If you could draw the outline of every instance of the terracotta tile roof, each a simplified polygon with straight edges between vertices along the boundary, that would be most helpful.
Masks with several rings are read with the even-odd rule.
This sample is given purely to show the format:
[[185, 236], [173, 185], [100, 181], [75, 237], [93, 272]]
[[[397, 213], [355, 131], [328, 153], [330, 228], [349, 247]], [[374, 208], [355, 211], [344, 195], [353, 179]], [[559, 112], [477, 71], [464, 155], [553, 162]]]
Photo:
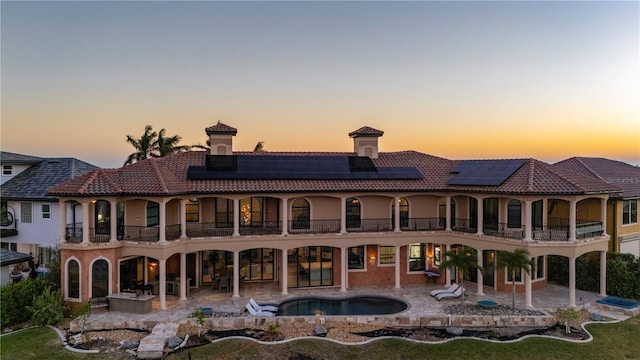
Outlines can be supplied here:
[[618, 187], [623, 190], [622, 198], [640, 198], [640, 168], [623, 162], [604, 158], [586, 157], [573, 157], [556, 163], [556, 165], [587, 176], [601, 180]]
[[370, 136], [378, 137], [382, 136], [384, 133], [383, 131], [379, 130], [366, 126], [365, 126], [349, 133], [349, 137], [366, 136], [372, 137]]
[[[598, 179], [580, 174], [533, 159], [526, 159], [526, 163], [499, 186], [456, 186], [447, 184], [453, 175], [451, 171], [459, 162], [413, 151], [382, 153], [373, 162], [378, 167], [416, 167], [424, 178], [416, 180], [260, 180], [241, 180], [225, 179], [191, 180], [187, 179], [187, 172], [190, 165], [203, 166], [207, 153], [203, 151], [190, 151], [161, 158], [148, 159], [117, 169], [98, 170], [50, 189], [50, 194], [74, 196], [115, 195], [170, 195], [193, 194], [258, 193], [344, 192], [469, 192], [525, 194], [577, 194], [606, 193], [620, 189]], [[326, 152], [235, 152], [236, 155], [265, 156], [291, 155], [306, 156], [354, 156], [351, 152], [330, 153]]]
[[214, 133], [223, 134], [227, 134], [236, 135], [237, 133], [237, 129], [222, 123], [219, 120], [217, 124], [207, 128], [205, 130], [208, 135]]

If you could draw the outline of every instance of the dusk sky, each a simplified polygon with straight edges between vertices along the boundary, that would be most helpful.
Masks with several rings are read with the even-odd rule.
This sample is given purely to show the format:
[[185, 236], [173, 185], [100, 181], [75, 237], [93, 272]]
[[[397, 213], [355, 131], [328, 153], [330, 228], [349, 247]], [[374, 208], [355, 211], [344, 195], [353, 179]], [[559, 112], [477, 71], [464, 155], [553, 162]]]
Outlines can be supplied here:
[[534, 158], [552, 163], [572, 156], [606, 157], [640, 165], [640, 2], [633, 2], [106, 2], [1, 2], [1, 150], [43, 157], [75, 157], [102, 167], [120, 167], [134, 148], [125, 142], [126, 135], [141, 136], [146, 124], [183, 137], [182, 144], [206, 143], [205, 128], [219, 121], [238, 129], [233, 150], [250, 150], [261, 140], [267, 151], [353, 151], [348, 133], [366, 125], [386, 132], [380, 140], [380, 151], [414, 150], [451, 159]]

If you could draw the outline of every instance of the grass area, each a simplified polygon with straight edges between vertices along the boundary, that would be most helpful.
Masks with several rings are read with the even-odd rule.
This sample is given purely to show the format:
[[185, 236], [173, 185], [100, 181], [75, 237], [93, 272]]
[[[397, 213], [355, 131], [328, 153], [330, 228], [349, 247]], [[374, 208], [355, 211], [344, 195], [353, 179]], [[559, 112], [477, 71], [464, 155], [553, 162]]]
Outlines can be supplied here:
[[[383, 340], [360, 346], [340, 345], [321, 340], [301, 340], [283, 344], [259, 345], [247, 340], [228, 340], [169, 355], [166, 359], [177, 360], [190, 359], [297, 359], [301, 360], [322, 359], [375, 359], [379, 358], [392, 359], [506, 359], [578, 359], [582, 360], [599, 359], [640, 359], [640, 315], [624, 322], [613, 324], [602, 323], [589, 325], [588, 329], [594, 336], [594, 341], [582, 344], [571, 343], [559, 340], [536, 338], [526, 340], [511, 344], [496, 344], [473, 340], [458, 340], [444, 344], [419, 344], [397, 339]], [[19, 359], [114, 359], [112, 354], [87, 355], [71, 353], [63, 349], [57, 336], [50, 328], [35, 328], [14, 334], [5, 335], [0, 338], [0, 358], [4, 360]]]

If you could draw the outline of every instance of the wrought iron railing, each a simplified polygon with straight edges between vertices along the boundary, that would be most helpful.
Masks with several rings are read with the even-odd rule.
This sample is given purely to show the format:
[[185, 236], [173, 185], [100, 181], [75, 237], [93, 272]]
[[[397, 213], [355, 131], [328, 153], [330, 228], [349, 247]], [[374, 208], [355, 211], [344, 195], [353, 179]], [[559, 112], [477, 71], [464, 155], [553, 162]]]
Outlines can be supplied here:
[[186, 233], [187, 237], [218, 237], [231, 236], [233, 233], [233, 223], [220, 223], [210, 222], [202, 223], [188, 222], [186, 228]]
[[95, 243], [105, 243], [110, 241], [111, 237], [109, 231], [102, 228], [89, 228], [89, 234], [90, 242]]
[[67, 242], [72, 243], [78, 243], [82, 242], [83, 238], [83, 234], [82, 223], [76, 223], [72, 224], [68, 224], [66, 225], [66, 229], [65, 238]]
[[452, 230], [455, 231], [467, 233], [476, 233], [477, 231], [477, 226], [473, 225], [470, 219], [456, 218], [454, 223], [453, 221], [452, 224]]
[[485, 224], [483, 228], [484, 234], [499, 237], [522, 239], [525, 237], [525, 226], [515, 227], [509, 227], [507, 223], [499, 223], [497, 224]]
[[173, 224], [175, 225], [170, 225], [165, 227], [165, 236], [166, 240], [172, 240], [179, 239], [181, 234], [181, 225], [179, 224]]
[[406, 226], [401, 223], [401, 231], [423, 231], [444, 230], [446, 225], [444, 219], [432, 218], [409, 218]]
[[295, 234], [300, 233], [340, 233], [341, 221], [340, 219], [321, 219], [319, 220], [290, 220], [288, 223], [288, 229], [289, 233]]
[[358, 221], [353, 220], [351, 221], [347, 221], [347, 232], [378, 232], [393, 231], [393, 225], [390, 218], [379, 218], [377, 219], [361, 219]]
[[128, 225], [124, 225], [124, 232], [121, 240], [138, 241], [145, 241], [154, 242], [159, 241], [159, 227], [134, 226]]
[[250, 224], [252, 225], [241, 225], [239, 229], [240, 235], [257, 235], [282, 234], [282, 223], [279, 221], [265, 221], [265, 222]]

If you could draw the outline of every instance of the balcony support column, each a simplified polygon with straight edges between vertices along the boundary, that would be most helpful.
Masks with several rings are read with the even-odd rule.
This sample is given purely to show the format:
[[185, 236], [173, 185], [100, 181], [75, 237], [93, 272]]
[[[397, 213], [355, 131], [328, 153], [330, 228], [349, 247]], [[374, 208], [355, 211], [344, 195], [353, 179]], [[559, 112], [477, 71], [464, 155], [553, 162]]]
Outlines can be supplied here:
[[159, 204], [159, 242], [162, 243], [167, 243], [166, 236], [166, 204], [164, 200], [162, 200]]
[[180, 300], [187, 300], [186, 292], [186, 287], [189, 286], [187, 277], [186, 272], [186, 253], [182, 252], [184, 253], [180, 253], [180, 284], [179, 282], [180, 290]]
[[288, 255], [286, 250], [282, 250], [281, 252], [282, 256], [281, 263], [282, 272], [281, 277], [281, 294], [284, 295], [288, 295]]
[[394, 201], [394, 232], [401, 232], [400, 219], [400, 208], [399, 204], [400, 198], [395, 196]]
[[240, 270], [239, 251], [234, 251], [233, 256], [233, 298], [239, 298], [239, 286], [240, 282], [239, 280], [240, 274]]
[[569, 229], [568, 240], [574, 242], [576, 241], [576, 218], [577, 206], [577, 202], [576, 200], [572, 200], [569, 204]]
[[233, 236], [236, 237], [240, 236], [239, 229], [240, 215], [239, 217], [240, 211], [240, 199], [234, 197], [233, 202]]
[[116, 243], [118, 242], [117, 231], [117, 203], [118, 203], [117, 199], [114, 199], [109, 202], [110, 204], [110, 220], [109, 218], [110, 226], [110, 243]]
[[[446, 281], [445, 285], [446, 287], [450, 287], [451, 285], [451, 269], [446, 269], [444, 270], [445, 276], [445, 281]], [[446, 244], [445, 250], [445, 254], [451, 251], [451, 246], [450, 244]], [[449, 256], [446, 256], [446, 259], [449, 260]]]
[[63, 243], [67, 242], [66, 238], [67, 234], [66, 233], [67, 211], [67, 204], [69, 204], [65, 201], [61, 200], [59, 201], [60, 213], [60, 221], [59, 225], [60, 237], [59, 242]]
[[569, 257], [569, 306], [575, 309], [576, 305], [576, 257]]
[[481, 236], [483, 235], [483, 223], [484, 217], [483, 202], [484, 198], [479, 198], [477, 202], [477, 231], [476, 235]]
[[282, 211], [281, 209], [282, 215], [281, 214], [282, 221], [282, 235], [285, 236], [289, 235], [288, 230], [288, 198], [283, 198], [282, 201]]
[[341, 234], [345, 234], [347, 233], [346, 224], [346, 198], [340, 198], [341, 202], [341, 219], [340, 232]]
[[532, 241], [532, 207], [532, 201], [528, 200], [526, 202], [525, 200], [524, 223], [524, 241]]
[[602, 234], [603, 236], [607, 236], [606, 230], [607, 228], [607, 198], [603, 198], [599, 201], [601, 201], [600, 218], [600, 220], [602, 224]]
[[401, 287], [401, 280], [400, 276], [401, 272], [400, 253], [400, 246], [396, 246], [395, 249], [395, 289], [400, 289]]
[[483, 252], [481, 249], [479, 252], [478, 250], [477, 263], [479, 268], [477, 270], [477, 296], [483, 296], [485, 295], [483, 291], [484, 284], [483, 277], [483, 272], [479, 269], [483, 267]]
[[166, 259], [159, 259], [159, 288], [160, 310], [167, 310], [166, 301]]
[[185, 239], [187, 238], [186, 233], [186, 200], [184, 199], [180, 199], [180, 228], [180, 237], [181, 239]]
[[607, 267], [606, 258], [606, 251], [600, 251], [600, 294], [598, 294], [602, 297], [606, 297], [606, 271]]
[[340, 292], [346, 292], [347, 290], [348, 269], [347, 264], [347, 248], [342, 246], [341, 251], [341, 259], [340, 263], [341, 271], [341, 285]]
[[86, 245], [90, 243], [89, 220], [90, 202], [84, 202], [80, 203], [82, 204], [82, 231], [83, 231], [82, 235], [83, 239], [82, 240], [82, 244]]
[[451, 200], [452, 200], [451, 196], [447, 196], [445, 199], [445, 206], [446, 210], [445, 219], [445, 231], [452, 231], [451, 224], [452, 224], [451, 211]]

